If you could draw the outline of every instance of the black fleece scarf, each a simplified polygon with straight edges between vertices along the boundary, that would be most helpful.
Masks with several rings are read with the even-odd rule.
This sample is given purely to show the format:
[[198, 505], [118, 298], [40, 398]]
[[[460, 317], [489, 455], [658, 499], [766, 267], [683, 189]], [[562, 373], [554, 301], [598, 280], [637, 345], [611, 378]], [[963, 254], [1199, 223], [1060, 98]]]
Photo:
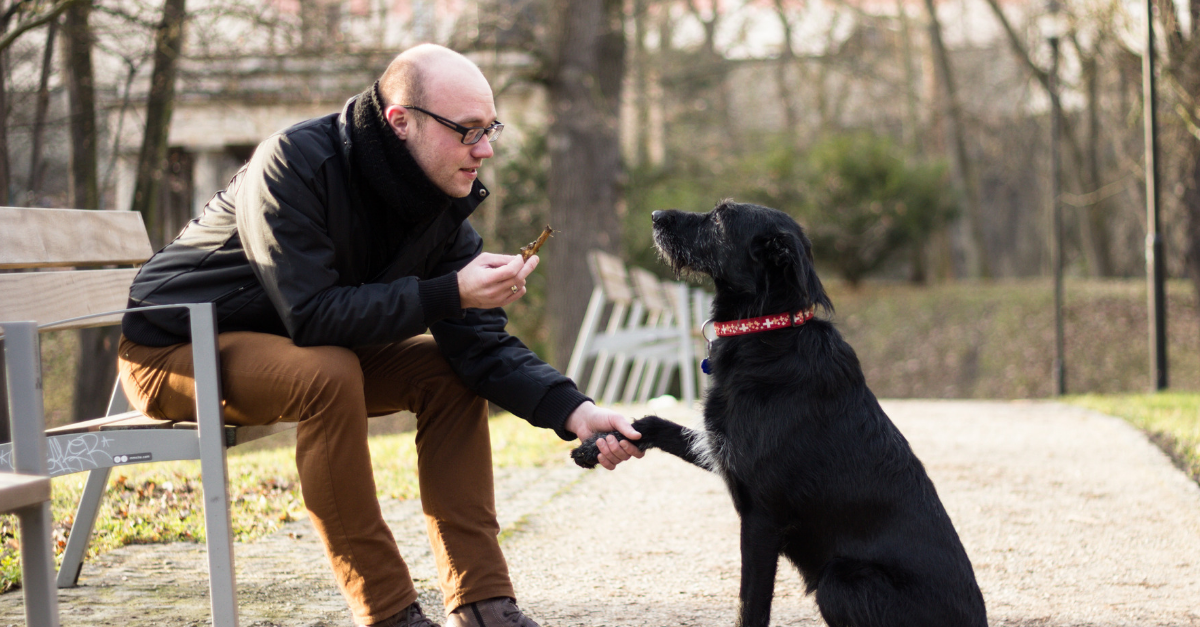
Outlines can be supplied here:
[[358, 208], [368, 243], [365, 253], [366, 276], [370, 277], [384, 270], [399, 250], [419, 232], [419, 227], [429, 222], [449, 208], [452, 199], [431, 181], [387, 122], [378, 82], [359, 95], [354, 103], [351, 118], [351, 148], [352, 182], [359, 191], [361, 202]]

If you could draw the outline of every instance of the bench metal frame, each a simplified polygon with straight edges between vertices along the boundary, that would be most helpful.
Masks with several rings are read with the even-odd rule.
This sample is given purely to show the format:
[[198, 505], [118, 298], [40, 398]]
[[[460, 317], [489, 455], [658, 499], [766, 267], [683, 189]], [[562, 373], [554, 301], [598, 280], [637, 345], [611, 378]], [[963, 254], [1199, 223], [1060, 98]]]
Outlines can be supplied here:
[[[214, 304], [204, 303], [153, 307], [148, 309], [186, 308], [189, 312], [193, 355], [197, 430], [155, 428], [77, 433], [48, 437], [42, 458], [51, 476], [90, 471], [57, 579], [58, 588], [76, 585], [99, 506], [112, 467], [129, 463], [191, 459], [200, 459], [211, 597], [214, 625], [237, 625], [236, 588], [226, 465], [226, 439], [221, 398], [219, 359]], [[27, 355], [9, 355], [6, 367], [10, 380], [21, 373], [40, 372], [39, 349]], [[124, 312], [120, 310], [39, 325], [44, 328]], [[10, 444], [0, 446], [0, 469], [14, 452]], [[39, 385], [37, 406], [24, 409], [42, 414]], [[34, 348], [41, 346], [35, 335]]]
[[34, 367], [7, 371], [8, 409], [12, 442], [9, 446], [8, 468], [11, 472], [0, 475], [0, 511], [17, 514], [20, 525], [22, 576], [26, 623], [30, 627], [55, 627], [59, 625], [57, 595], [54, 584], [54, 567], [52, 538], [53, 520], [50, 507], [51, 487], [46, 464], [46, 444], [43, 433], [44, 417], [37, 324], [29, 322], [0, 323], [0, 331], [5, 337], [4, 356], [9, 363], [19, 360]]

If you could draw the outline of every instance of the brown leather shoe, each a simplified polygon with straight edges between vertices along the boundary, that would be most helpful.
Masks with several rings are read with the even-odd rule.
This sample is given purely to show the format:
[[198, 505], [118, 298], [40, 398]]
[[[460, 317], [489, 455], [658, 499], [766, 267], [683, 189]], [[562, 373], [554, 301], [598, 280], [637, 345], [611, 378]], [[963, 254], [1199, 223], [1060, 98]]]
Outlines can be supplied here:
[[516, 604], [514, 599], [506, 597], [498, 597], [482, 601], [465, 604], [456, 609], [447, 616], [446, 627], [540, 627], [537, 623], [525, 616]]
[[424, 615], [418, 603], [415, 602], [397, 614], [393, 616], [372, 624], [366, 627], [440, 627]]

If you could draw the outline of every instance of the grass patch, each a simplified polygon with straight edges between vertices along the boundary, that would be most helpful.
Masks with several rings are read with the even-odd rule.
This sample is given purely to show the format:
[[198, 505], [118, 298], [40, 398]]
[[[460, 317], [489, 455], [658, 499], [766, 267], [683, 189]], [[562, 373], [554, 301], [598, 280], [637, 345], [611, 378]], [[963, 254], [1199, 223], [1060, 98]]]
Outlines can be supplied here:
[[[180, 541], [205, 542], [199, 461], [179, 461], [114, 468], [89, 547], [88, 558], [124, 545]], [[292, 448], [282, 448], [242, 452], [231, 448], [227, 461], [230, 483], [231, 517], [236, 541], [250, 541], [274, 531], [283, 523], [306, 515]], [[499, 467], [531, 467], [557, 462], [565, 458], [571, 447], [548, 430], [533, 428], [528, 423], [507, 413], [490, 419], [494, 466]], [[414, 432], [369, 437], [378, 497], [404, 500], [419, 497]], [[83, 473], [54, 478], [52, 505], [56, 566], [60, 561], [87, 475]], [[19, 537], [16, 516], [0, 515], [0, 593], [20, 586]]]
[[[1054, 326], [1052, 280], [1024, 279], [983, 282], [953, 282], [921, 287], [896, 283], [866, 283], [855, 290], [835, 281], [828, 288], [837, 312], [834, 321], [858, 354], [867, 380], [876, 395], [883, 398], [1048, 398], [1053, 396]], [[1145, 280], [1093, 280], [1068, 279], [1064, 291], [1065, 361], [1069, 394], [1122, 394], [1150, 391], [1151, 387]], [[1171, 386], [1175, 390], [1200, 391], [1200, 317], [1191, 283], [1171, 280], [1168, 286], [1168, 352]]]
[[1067, 397], [1066, 402], [1123, 418], [1141, 430], [1171, 457], [1174, 463], [1194, 480], [1200, 484], [1200, 394], [1189, 393], [1164, 392], [1153, 394], [1118, 395], [1109, 396], [1091, 395]]

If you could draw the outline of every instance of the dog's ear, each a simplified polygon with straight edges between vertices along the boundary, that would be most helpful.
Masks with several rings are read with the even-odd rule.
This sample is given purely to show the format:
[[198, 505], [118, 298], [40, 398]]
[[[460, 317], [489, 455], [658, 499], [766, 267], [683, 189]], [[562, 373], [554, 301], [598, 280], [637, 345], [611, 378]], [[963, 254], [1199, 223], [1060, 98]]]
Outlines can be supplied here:
[[833, 312], [833, 307], [815, 271], [811, 245], [805, 235], [785, 231], [781, 231], [770, 235], [757, 237], [753, 243], [752, 258], [757, 262], [777, 270], [801, 293], [808, 306], [821, 306], [828, 312]]

